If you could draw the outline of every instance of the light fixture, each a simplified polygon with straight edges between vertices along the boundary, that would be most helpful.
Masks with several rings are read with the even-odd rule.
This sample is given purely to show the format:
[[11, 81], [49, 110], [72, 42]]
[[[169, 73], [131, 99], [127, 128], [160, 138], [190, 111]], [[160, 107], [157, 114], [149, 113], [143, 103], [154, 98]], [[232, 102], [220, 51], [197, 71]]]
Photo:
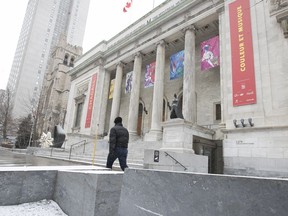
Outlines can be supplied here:
[[146, 108], [147, 107], [144, 107], [144, 111], [147, 116], [148, 112]]
[[252, 123], [252, 118], [248, 118], [248, 122], [251, 127], [255, 126], [254, 125], [253, 121]]
[[235, 119], [234, 118], [233, 123], [236, 129], [237, 128], [238, 128], [237, 120]]
[[240, 121], [242, 125], [242, 127], [245, 127], [246, 126], [245, 121], [246, 120], [242, 119]]

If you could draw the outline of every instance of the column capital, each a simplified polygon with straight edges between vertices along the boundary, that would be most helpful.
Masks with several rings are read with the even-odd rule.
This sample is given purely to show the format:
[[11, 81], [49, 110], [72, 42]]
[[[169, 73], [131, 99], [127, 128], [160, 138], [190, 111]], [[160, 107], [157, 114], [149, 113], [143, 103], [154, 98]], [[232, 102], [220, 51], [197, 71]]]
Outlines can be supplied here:
[[217, 9], [216, 12], [219, 14], [223, 13], [225, 10], [224, 4], [223, 6]]
[[166, 44], [165, 40], [161, 40], [156, 43], [156, 47], [160, 46], [164, 46], [165, 48]]
[[195, 26], [196, 25], [191, 25], [184, 27], [182, 30], [185, 35], [186, 31], [193, 31], [195, 34], [197, 29]]
[[142, 57], [144, 55], [140, 52], [138, 52], [134, 54], [134, 58], [138, 57]]
[[97, 66], [103, 66], [104, 64], [104, 60], [101, 56], [101, 58], [99, 58], [96, 60], [94, 65]]
[[123, 68], [125, 65], [126, 64], [121, 61], [117, 63], [116, 66], [116, 67], [120, 66], [119, 67]]

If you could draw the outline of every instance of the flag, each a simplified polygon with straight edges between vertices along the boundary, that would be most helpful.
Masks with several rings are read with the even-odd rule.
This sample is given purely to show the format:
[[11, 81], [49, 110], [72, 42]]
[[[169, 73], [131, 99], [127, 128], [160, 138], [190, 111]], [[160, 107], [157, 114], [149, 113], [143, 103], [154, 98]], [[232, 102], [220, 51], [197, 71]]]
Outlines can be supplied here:
[[124, 13], [128, 11], [126, 10], [130, 8], [132, 4], [132, 0], [128, 1], [127, 1], [125, 6], [123, 7], [123, 11]]

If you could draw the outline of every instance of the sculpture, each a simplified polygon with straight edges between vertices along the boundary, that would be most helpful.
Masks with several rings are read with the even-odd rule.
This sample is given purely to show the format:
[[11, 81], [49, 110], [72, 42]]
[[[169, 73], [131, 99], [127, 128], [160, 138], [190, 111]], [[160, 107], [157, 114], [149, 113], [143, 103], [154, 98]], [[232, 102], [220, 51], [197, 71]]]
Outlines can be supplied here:
[[56, 125], [54, 129], [54, 139], [52, 147], [59, 148], [61, 148], [65, 140], [66, 136], [64, 129], [59, 125]]
[[40, 144], [39, 145], [43, 148], [47, 148], [53, 145], [53, 138], [51, 137], [51, 133], [49, 132], [46, 134], [43, 132], [41, 136], [39, 142], [40, 140]]
[[174, 94], [174, 98], [172, 102], [172, 103], [171, 107], [168, 101], [168, 104], [167, 104], [169, 108], [171, 111], [170, 115], [170, 119], [178, 118], [182, 118], [183, 120], [183, 116], [181, 110], [179, 108], [179, 104], [178, 99], [176, 94]]

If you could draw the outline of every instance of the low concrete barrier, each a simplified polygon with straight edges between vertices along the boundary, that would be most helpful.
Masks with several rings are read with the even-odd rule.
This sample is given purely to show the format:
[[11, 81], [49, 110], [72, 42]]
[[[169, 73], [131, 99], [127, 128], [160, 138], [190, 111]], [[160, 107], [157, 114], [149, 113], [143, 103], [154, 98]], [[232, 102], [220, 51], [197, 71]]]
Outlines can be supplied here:
[[53, 167], [31, 167], [1, 168], [0, 173], [0, 206], [12, 205], [16, 205], [24, 203], [35, 202], [45, 199], [50, 200], [54, 200], [67, 215], [71, 216], [114, 216], [118, 215], [118, 210], [123, 176], [123, 172], [111, 171], [105, 168], [85, 166], [69, 166], [63, 167], [59, 166]]
[[120, 200], [119, 213], [120, 216], [136, 216], [140, 215], [175, 216], [235, 216], [287, 216], [288, 210], [288, 179], [272, 179], [219, 175], [205, 174], [187, 173], [147, 170], [127, 169], [123, 178], [123, 182]]
[[67, 166], [67, 169], [47, 167], [41, 171], [39, 167], [29, 168], [3, 168], [0, 172], [0, 206], [34, 202], [45, 199], [56, 201], [63, 211], [70, 216], [112, 216], [116, 215], [125, 216], [156, 215], [161, 216], [191, 216], [248, 216], [286, 216], [288, 211], [288, 179], [284, 179], [219, 175], [193, 173], [135, 169], [127, 169], [124, 173], [98, 169], [93, 167], [79, 166]]
[[90, 171], [70, 172], [63, 171], [59, 171], [58, 173], [54, 196], [53, 195], [53, 200], [56, 201], [63, 211], [70, 216], [112, 216], [117, 215], [120, 197], [122, 182], [123, 174], [122, 172], [102, 171]]
[[30, 202], [35, 202], [44, 199], [52, 199], [54, 190], [54, 187], [56, 180], [57, 171], [53, 170], [47, 170], [49, 171], [42, 170], [32, 171], [32, 170], [26, 172], [24, 167], [22, 171], [0, 171], [0, 206], [11, 205], [15, 205]]

